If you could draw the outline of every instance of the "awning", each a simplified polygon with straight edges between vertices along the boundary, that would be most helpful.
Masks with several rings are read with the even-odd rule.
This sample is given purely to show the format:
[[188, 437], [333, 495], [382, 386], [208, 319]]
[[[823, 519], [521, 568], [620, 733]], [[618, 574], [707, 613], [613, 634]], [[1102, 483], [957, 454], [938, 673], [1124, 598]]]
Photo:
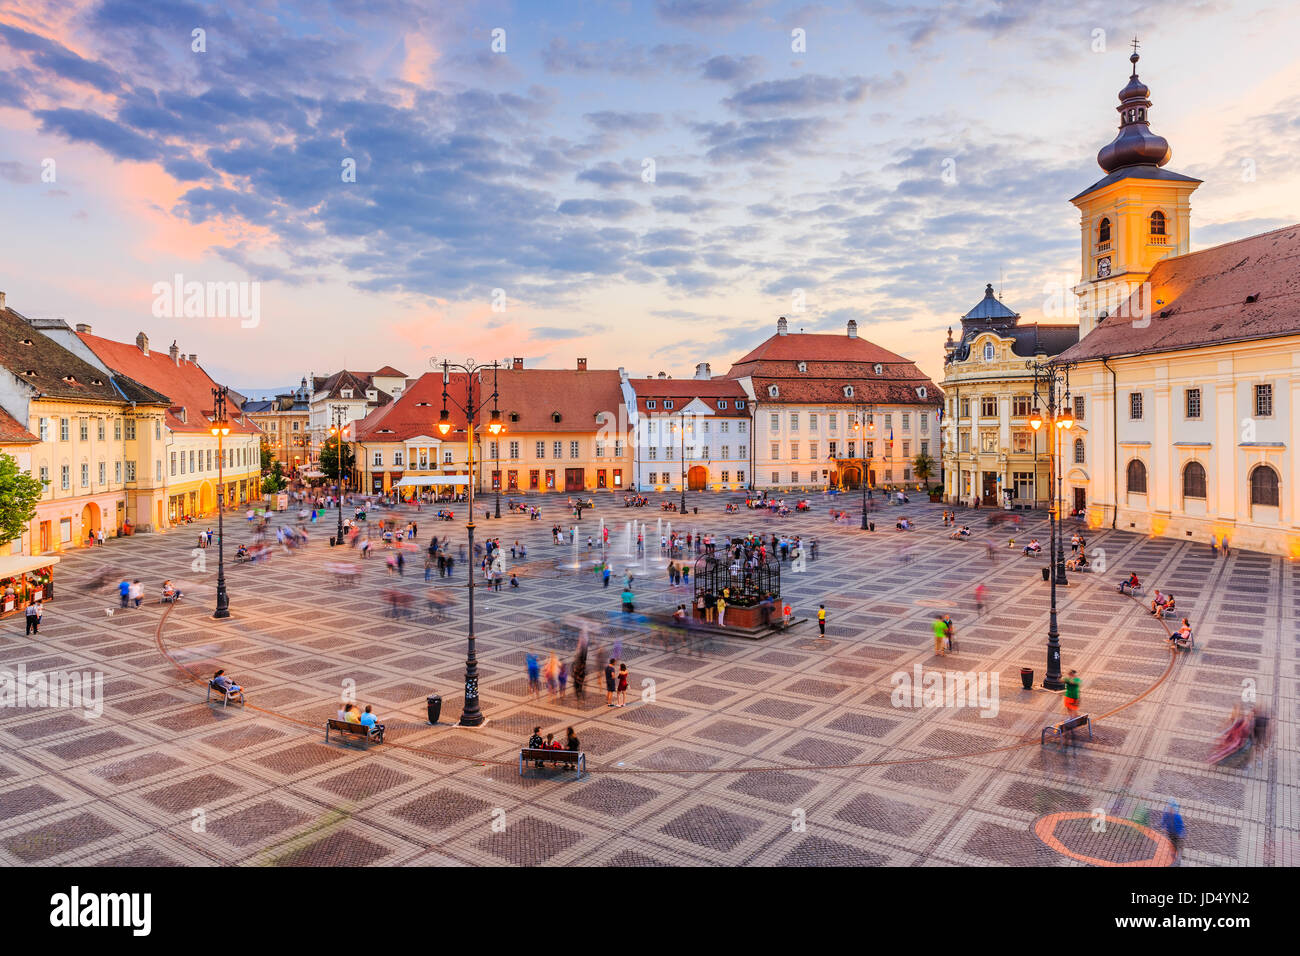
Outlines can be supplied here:
[[37, 556], [25, 555], [11, 555], [0, 557], [0, 579], [18, 576], [26, 573], [58, 564], [61, 558], [51, 555], [41, 555]]
[[404, 478], [391, 487], [395, 488], [467, 485], [469, 478], [465, 475], [458, 476], [420, 476]]

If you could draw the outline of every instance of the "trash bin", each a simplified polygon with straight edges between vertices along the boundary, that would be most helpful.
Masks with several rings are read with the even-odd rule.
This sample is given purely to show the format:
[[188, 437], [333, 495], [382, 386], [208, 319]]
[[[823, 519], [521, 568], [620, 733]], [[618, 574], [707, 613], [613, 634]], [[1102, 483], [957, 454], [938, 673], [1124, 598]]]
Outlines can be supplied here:
[[1032, 689], [1033, 685], [1034, 672], [1032, 668], [1022, 667], [1020, 673], [1023, 689]]
[[868, 525], [869, 531], [874, 532], [875, 530], [874, 522], [869, 522]]
[[333, 548], [336, 544], [336, 536], [329, 536], [329, 546]]
[[430, 724], [437, 724], [440, 716], [442, 702], [442, 698], [438, 695], [434, 694], [427, 697], [427, 707], [428, 719]]
[[1042, 578], [1043, 582], [1048, 582], [1050, 579], [1050, 568], [1048, 567], [1041, 568]]

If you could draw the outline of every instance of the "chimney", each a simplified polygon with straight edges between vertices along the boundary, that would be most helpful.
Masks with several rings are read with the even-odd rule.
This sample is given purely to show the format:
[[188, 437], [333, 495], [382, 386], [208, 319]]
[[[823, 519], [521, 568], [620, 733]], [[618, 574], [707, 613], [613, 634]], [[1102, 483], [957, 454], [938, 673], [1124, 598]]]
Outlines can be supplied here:
[[148, 338], [144, 332], [139, 332], [136, 338], [136, 344], [145, 356], [149, 356]]
[[5, 293], [0, 290], [0, 309], [5, 308]]
[[514, 357], [511, 364], [512, 370], [522, 370], [524, 367], [524, 359], [521, 357]]
[[699, 380], [708, 380], [711, 376], [709, 371], [709, 367], [707, 363], [697, 363], [694, 379]]
[[192, 364], [197, 364], [197, 354], [190, 354], [188, 357], [188, 361]]
[[180, 353], [176, 342], [174, 341], [169, 349], [169, 354], [174, 364], [179, 365], [179, 361]]
[[581, 371], [587, 370], [587, 359], [581, 357], [577, 359], [577, 369]]
[[74, 330], [79, 334], [92, 334], [92, 326], [85, 323], [77, 323]]
[[667, 377], [666, 373], [662, 371], [660, 371], [657, 376], [658, 379], [666, 379]]
[[856, 320], [850, 319], [847, 324], [847, 334], [849, 338], [853, 339], [857, 338], [857, 325]]
[[784, 315], [778, 318], [777, 329], [777, 334], [783, 336], [788, 334], [788, 326], [787, 319]]

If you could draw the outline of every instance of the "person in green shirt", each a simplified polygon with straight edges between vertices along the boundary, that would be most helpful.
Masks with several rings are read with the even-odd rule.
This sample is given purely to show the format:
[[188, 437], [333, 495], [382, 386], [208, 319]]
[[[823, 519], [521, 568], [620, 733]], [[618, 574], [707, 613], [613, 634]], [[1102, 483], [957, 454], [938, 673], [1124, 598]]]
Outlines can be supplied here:
[[1071, 717], [1079, 712], [1081, 680], [1077, 675], [1077, 670], [1071, 670], [1065, 682], [1064, 705], [1067, 712]]
[[947, 632], [947, 625], [942, 615], [936, 615], [935, 619], [932, 626], [934, 636], [935, 656], [946, 656], [945, 646], [945, 639]]

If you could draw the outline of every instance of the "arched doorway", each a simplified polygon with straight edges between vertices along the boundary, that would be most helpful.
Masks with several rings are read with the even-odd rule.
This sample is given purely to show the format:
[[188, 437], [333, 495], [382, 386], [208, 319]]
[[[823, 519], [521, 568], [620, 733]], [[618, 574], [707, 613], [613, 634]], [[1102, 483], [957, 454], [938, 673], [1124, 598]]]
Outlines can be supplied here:
[[198, 510], [200, 514], [207, 514], [214, 509], [214, 495], [212, 487], [209, 482], [205, 482], [200, 486], [199, 493], [199, 499]]
[[841, 472], [841, 482], [844, 488], [848, 490], [859, 490], [861, 483], [861, 469], [856, 466], [845, 466]]
[[687, 478], [689, 490], [696, 491], [700, 491], [705, 490], [708, 480], [708, 468], [698, 465], [690, 467]]
[[81, 514], [81, 533], [82, 543], [86, 542], [90, 534], [98, 532], [102, 526], [101, 511], [97, 504], [92, 503], [85, 505]]

